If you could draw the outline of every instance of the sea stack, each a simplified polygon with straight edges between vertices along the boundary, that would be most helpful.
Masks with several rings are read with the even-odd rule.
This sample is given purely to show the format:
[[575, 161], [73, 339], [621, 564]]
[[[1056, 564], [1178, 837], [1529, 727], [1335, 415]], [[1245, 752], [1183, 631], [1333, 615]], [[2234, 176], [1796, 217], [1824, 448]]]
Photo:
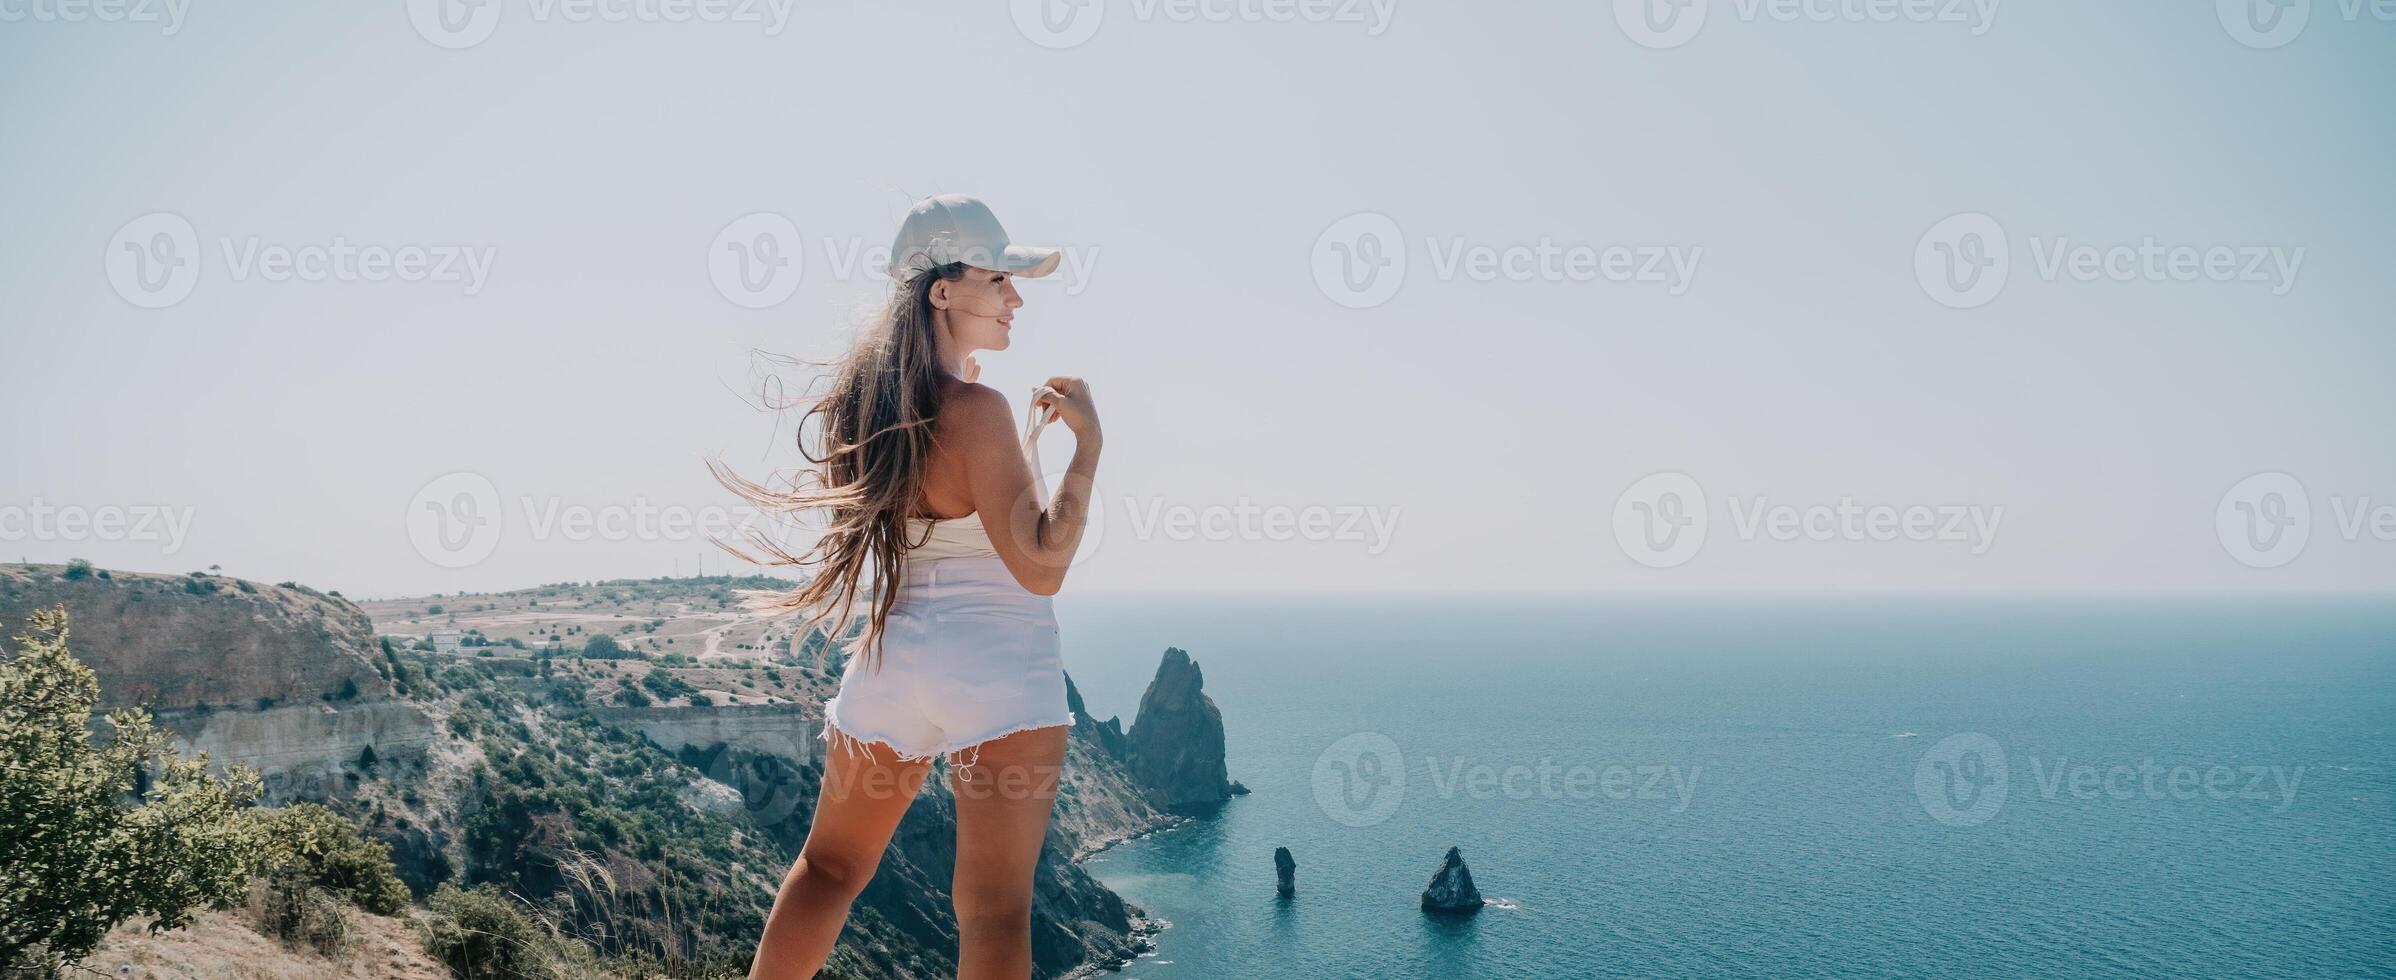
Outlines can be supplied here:
[[1422, 909], [1427, 913], [1468, 914], [1476, 912], [1485, 904], [1475, 885], [1457, 847], [1451, 847], [1421, 898]]
[[1220, 711], [1202, 689], [1203, 678], [1198, 664], [1182, 649], [1168, 648], [1152, 681], [1142, 699], [1127, 740], [1129, 769], [1158, 808], [1177, 813], [1207, 813], [1219, 808], [1232, 796], [1225, 765], [1225, 731]]
[[1277, 883], [1277, 894], [1286, 897], [1294, 894], [1294, 873], [1296, 869], [1296, 862], [1287, 847], [1277, 847], [1274, 855]]

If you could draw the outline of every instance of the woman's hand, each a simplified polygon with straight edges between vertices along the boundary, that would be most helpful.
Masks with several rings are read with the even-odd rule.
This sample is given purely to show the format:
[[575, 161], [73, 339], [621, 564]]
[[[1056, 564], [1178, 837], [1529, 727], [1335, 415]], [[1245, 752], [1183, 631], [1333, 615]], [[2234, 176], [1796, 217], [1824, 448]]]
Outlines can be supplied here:
[[1049, 411], [1048, 421], [1061, 420], [1078, 440], [1091, 440], [1100, 436], [1100, 425], [1089, 385], [1082, 378], [1056, 375], [1035, 391], [1033, 404]]

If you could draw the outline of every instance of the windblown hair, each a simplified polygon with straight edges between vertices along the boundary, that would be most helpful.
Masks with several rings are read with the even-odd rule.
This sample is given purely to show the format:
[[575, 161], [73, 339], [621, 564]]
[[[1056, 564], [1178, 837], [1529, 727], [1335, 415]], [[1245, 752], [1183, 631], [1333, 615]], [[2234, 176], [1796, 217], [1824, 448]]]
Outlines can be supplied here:
[[[953, 263], [932, 268], [897, 285], [887, 306], [863, 329], [847, 354], [830, 364], [829, 387], [806, 411], [799, 426], [798, 447], [813, 466], [800, 472], [785, 491], [747, 480], [714, 461], [709, 464], [719, 482], [744, 499], [779, 515], [822, 512], [828, 519], [815, 543], [796, 555], [754, 528], [745, 536], [763, 558], [730, 544], [718, 544], [751, 563], [802, 568], [808, 577], [792, 591], [744, 592], [751, 610], [802, 616], [798, 635], [820, 629], [831, 645], [848, 637], [854, 655], [878, 670], [883, 629], [902, 582], [905, 551], [922, 543], [905, 541], [909, 519], [917, 513], [945, 376], [937, 356], [930, 292], [937, 281], [960, 279], [967, 266]], [[859, 624], [854, 603], [870, 589], [870, 614]], [[810, 447], [809, 422], [813, 423], [816, 446]]]

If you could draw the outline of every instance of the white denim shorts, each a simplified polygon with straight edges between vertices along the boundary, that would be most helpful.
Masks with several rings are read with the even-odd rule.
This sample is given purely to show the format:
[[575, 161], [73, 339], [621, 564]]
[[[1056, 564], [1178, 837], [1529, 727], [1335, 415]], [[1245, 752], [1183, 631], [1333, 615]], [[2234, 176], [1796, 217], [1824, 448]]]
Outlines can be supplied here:
[[889, 610], [877, 669], [857, 657], [845, 669], [837, 694], [826, 703], [822, 737], [831, 748], [859, 750], [858, 742], [878, 742], [910, 762], [947, 754], [960, 771], [972, 765], [980, 744], [1021, 731], [1072, 724], [1061, 658], [1061, 643], [1051, 598], [1023, 590], [998, 558], [955, 557], [906, 563], [906, 581]]

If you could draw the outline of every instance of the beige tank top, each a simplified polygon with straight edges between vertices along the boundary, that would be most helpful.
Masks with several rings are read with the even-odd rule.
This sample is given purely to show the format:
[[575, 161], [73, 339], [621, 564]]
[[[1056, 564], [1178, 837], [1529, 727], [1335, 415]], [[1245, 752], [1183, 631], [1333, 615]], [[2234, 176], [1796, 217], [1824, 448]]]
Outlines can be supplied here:
[[[998, 558], [979, 513], [949, 519], [913, 518], [908, 522], [907, 542], [921, 542], [906, 553], [906, 561], [922, 561], [955, 558]], [[1034, 476], [1035, 499], [1045, 510], [1047, 494], [1037, 447], [1038, 437], [1048, 423], [1041, 418], [1038, 406], [1033, 404], [1028, 411], [1022, 448]]]

